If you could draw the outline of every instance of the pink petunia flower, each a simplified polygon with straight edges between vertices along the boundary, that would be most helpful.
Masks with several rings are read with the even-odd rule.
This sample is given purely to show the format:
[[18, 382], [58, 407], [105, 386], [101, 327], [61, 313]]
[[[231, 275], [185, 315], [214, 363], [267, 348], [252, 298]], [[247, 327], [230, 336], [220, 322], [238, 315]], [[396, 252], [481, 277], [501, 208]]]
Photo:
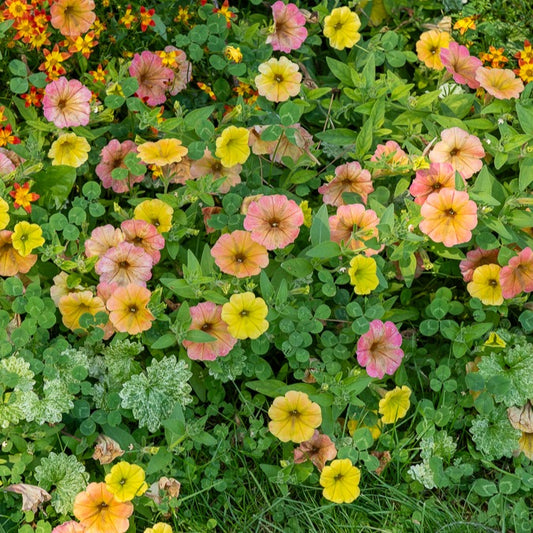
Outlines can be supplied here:
[[437, 192], [444, 188], [448, 188], [455, 189], [455, 171], [451, 164], [447, 163], [432, 163], [429, 169], [416, 170], [416, 176], [409, 189], [410, 194], [415, 197], [414, 202], [422, 206], [430, 194]]
[[189, 329], [203, 331], [216, 338], [210, 342], [196, 342], [184, 340], [183, 344], [187, 351], [189, 358], [195, 360], [207, 360], [212, 361], [219, 357], [226, 356], [238, 341], [228, 333], [227, 324], [221, 319], [222, 307], [211, 302], [203, 302], [189, 309], [192, 321]]
[[129, 172], [126, 179], [114, 179], [112, 175], [112, 171], [117, 168], [128, 169], [123, 159], [130, 153], [137, 153], [137, 146], [133, 141], [127, 140], [121, 143], [117, 140], [113, 139], [100, 151], [101, 161], [96, 167], [95, 171], [97, 175], [101, 180], [103, 185], [106, 189], [112, 188], [114, 192], [119, 193], [128, 192], [134, 184], [142, 181], [145, 175], [134, 175]]
[[405, 353], [401, 350], [402, 337], [398, 330], [393, 322], [388, 321], [384, 323], [380, 320], [373, 320], [370, 324], [370, 328], [368, 332], [362, 335], [358, 341], [356, 350], [358, 363], [362, 366], [366, 368], [367, 374], [371, 377], [383, 378], [385, 374], [389, 375], [393, 375], [401, 363]]
[[85, 249], [85, 254], [87, 257], [98, 256], [102, 256], [111, 248], [116, 246], [125, 240], [123, 232], [119, 228], [114, 228], [110, 223], [104, 226], [96, 227], [91, 233], [91, 237], [85, 241], [84, 245]]
[[408, 154], [402, 150], [399, 144], [395, 141], [390, 140], [383, 144], [379, 144], [371, 158], [370, 161], [378, 164], [376, 168], [372, 171], [372, 176], [375, 178], [387, 176], [406, 172], [410, 170], [410, 162]]
[[459, 84], [467, 84], [471, 89], [476, 89], [481, 85], [476, 79], [476, 72], [478, 68], [482, 66], [481, 60], [474, 56], [471, 56], [467, 47], [454, 42], [450, 42], [448, 48], [441, 48], [440, 55], [442, 62], [448, 72], [452, 74], [455, 82]]
[[201, 178], [208, 175], [212, 175], [214, 180], [225, 178], [225, 179], [217, 191], [223, 194], [227, 193], [234, 186], [241, 183], [240, 173], [242, 169], [242, 165], [238, 164], [230, 167], [224, 167], [219, 159], [215, 158], [212, 154], [206, 147], [203, 157], [200, 159], [192, 162], [190, 169], [190, 174], [193, 179]]
[[528, 293], [533, 291], [533, 251], [529, 246], [521, 251], [518, 255], [510, 259], [508, 265], [502, 268], [500, 272], [500, 282], [502, 290], [502, 296], [506, 299], [512, 298], [523, 292]]
[[477, 248], [466, 253], [466, 258], [460, 262], [459, 267], [463, 277], [463, 281], [468, 282], [472, 281], [474, 272], [479, 266], [490, 264], [498, 264], [498, 249], [486, 250], [479, 248]]
[[152, 276], [151, 270], [152, 266], [152, 257], [141, 248], [134, 245], [128, 242], [123, 242], [115, 247], [109, 249], [100, 259], [95, 266], [95, 271], [100, 277], [100, 282], [112, 283], [116, 283], [120, 286], [133, 285], [140, 285], [145, 287], [147, 282]]
[[121, 222], [121, 229], [125, 237], [125, 241], [131, 243], [135, 246], [142, 248], [152, 259], [153, 265], [159, 262], [161, 256], [160, 251], [165, 245], [165, 238], [160, 234], [155, 226], [143, 220], [137, 219], [132, 219]]
[[524, 89], [524, 85], [521, 79], [517, 77], [512, 70], [508, 69], [491, 68], [479, 67], [476, 72], [476, 79], [479, 83], [481, 87], [487, 91], [491, 95], [498, 99], [505, 99], [518, 98], [520, 94]]
[[0, 154], [0, 176], [9, 174], [14, 171], [16, 167], [15, 166], [11, 160], [5, 154], [1, 153]]
[[360, 195], [363, 202], [366, 204], [368, 195], [374, 190], [372, 183], [370, 171], [362, 169], [359, 162], [351, 162], [336, 167], [335, 172], [335, 178], [330, 182], [319, 187], [318, 192], [323, 195], [323, 203], [336, 206], [345, 205], [342, 194], [346, 192], [356, 193]]
[[160, 105], [166, 101], [166, 97], [165, 93], [173, 82], [174, 74], [172, 70], [164, 66], [161, 58], [157, 55], [149, 51], [144, 51], [140, 54], [135, 54], [133, 59], [129, 68], [129, 74], [137, 79], [139, 87], [135, 94], [150, 106]]
[[454, 169], [459, 172], [464, 179], [469, 179], [472, 175], [481, 170], [483, 164], [481, 160], [486, 154], [478, 137], [472, 135], [458, 127], [452, 127], [441, 132], [441, 136], [442, 140], [435, 145], [429, 156], [431, 163], [450, 163]]
[[80, 126], [85, 126], [89, 123], [90, 113], [90, 102], [92, 94], [90, 90], [77, 80], [68, 80], [64, 77], [61, 77], [57, 80], [53, 81], [46, 86], [44, 97], [42, 101], [43, 113], [45, 117], [48, 121], [53, 122], [56, 127], [61, 128]]
[[285, 195], [273, 195], [269, 196], [264, 196], [251, 203], [243, 224], [245, 229], [251, 232], [251, 236], [254, 241], [262, 245], [268, 250], [272, 250], [278, 248], [283, 248], [294, 242], [300, 232], [300, 228], [304, 221], [304, 216], [302, 210], [293, 200], [289, 200]]
[[307, 37], [308, 33], [305, 27], [306, 19], [294, 3], [284, 4], [282, 0], [278, 0], [272, 6], [275, 29], [266, 39], [267, 44], [271, 44], [274, 51], [279, 51], [289, 53], [293, 50], [299, 49]]
[[330, 237], [332, 241], [345, 244], [353, 250], [359, 250], [364, 249], [364, 253], [368, 256], [377, 254], [381, 250], [376, 250], [366, 247], [365, 241], [378, 237], [378, 232], [377, 227], [379, 220], [375, 211], [368, 209], [362, 204], [350, 204], [338, 207], [336, 215], [329, 217]]

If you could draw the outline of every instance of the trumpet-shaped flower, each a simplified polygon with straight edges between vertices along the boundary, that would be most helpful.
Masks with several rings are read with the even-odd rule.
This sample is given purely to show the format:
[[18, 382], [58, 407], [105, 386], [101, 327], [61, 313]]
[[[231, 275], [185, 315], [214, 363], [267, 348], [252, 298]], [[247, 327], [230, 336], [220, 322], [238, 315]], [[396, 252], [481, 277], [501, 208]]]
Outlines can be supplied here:
[[146, 281], [152, 278], [152, 258], [143, 248], [135, 246], [132, 242], [122, 242], [115, 247], [109, 249], [98, 261], [95, 266], [95, 271], [100, 277], [100, 282], [109, 283], [115, 283], [122, 287], [131, 284], [146, 286]]
[[79, 493], [76, 497], [74, 503], [73, 514], [85, 528], [84, 533], [125, 533], [129, 527], [129, 518], [133, 512], [133, 505], [129, 502], [120, 502], [116, 498], [106, 487], [106, 483], [90, 483], [84, 492]]
[[73, 133], [69, 133], [65, 134], [62, 134], [57, 140], [53, 142], [47, 155], [52, 159], [52, 165], [64, 165], [76, 168], [80, 167], [88, 158], [88, 154], [90, 150], [90, 146], [85, 137], [80, 137]]
[[165, 239], [157, 230], [155, 226], [143, 220], [137, 220], [133, 219], [122, 222], [121, 229], [126, 241], [131, 243], [135, 246], [143, 249], [152, 259], [154, 265], [158, 263], [161, 255], [159, 251], [165, 247]]
[[209, 342], [196, 342], [184, 340], [183, 345], [187, 350], [187, 354], [191, 360], [206, 360], [213, 361], [218, 357], [222, 357], [227, 355], [235, 345], [237, 341], [228, 331], [228, 326], [222, 319], [222, 306], [217, 305], [212, 302], [203, 302], [189, 309], [192, 320], [189, 329], [202, 331], [214, 337], [214, 340]]
[[93, 0], [53, 0], [50, 4], [51, 25], [55, 28], [59, 30], [62, 35], [74, 38], [88, 31], [97, 18], [94, 12], [95, 4]]
[[348, 7], [340, 7], [332, 10], [330, 14], [324, 18], [324, 36], [328, 38], [330, 46], [338, 50], [342, 50], [345, 48], [351, 48], [360, 40], [361, 36], [358, 31], [361, 25], [360, 19], [356, 13], [351, 11]]
[[379, 144], [376, 149], [370, 160], [372, 163], [376, 163], [376, 167], [372, 172], [373, 178], [383, 177], [391, 175], [400, 174], [410, 171], [411, 167], [409, 156], [396, 141], [389, 140], [384, 144]]
[[139, 54], [135, 54], [129, 68], [129, 75], [137, 79], [139, 86], [135, 94], [150, 106], [154, 106], [162, 104], [166, 101], [166, 92], [172, 83], [174, 76], [173, 71], [163, 65], [163, 60], [156, 54], [146, 50]]
[[144, 533], [173, 533], [173, 531], [170, 525], [165, 523], [159, 522], [158, 522], [151, 528], [149, 528], [145, 529]]
[[466, 258], [460, 262], [459, 267], [465, 282], [469, 282], [472, 281], [474, 270], [480, 266], [488, 264], [498, 264], [498, 255], [499, 251], [498, 249], [488, 250], [484, 250], [480, 248], [477, 248], [466, 253]]
[[222, 133], [216, 140], [216, 150], [215, 154], [221, 161], [223, 167], [232, 167], [239, 164], [243, 164], [248, 158], [250, 154], [250, 149], [248, 145], [249, 133], [246, 128], [238, 127], [232, 125], [225, 129]]
[[262, 245], [254, 241], [248, 231], [236, 230], [231, 233], [221, 235], [213, 247], [211, 253], [222, 272], [232, 275], [238, 278], [242, 278], [260, 274], [261, 270], [267, 266], [269, 262], [268, 253], [267, 249]]
[[529, 246], [521, 251], [518, 255], [510, 259], [508, 265], [502, 268], [500, 272], [500, 281], [502, 290], [502, 294], [505, 299], [513, 298], [522, 292], [533, 292], [533, 251]]
[[377, 274], [377, 264], [373, 258], [362, 255], [356, 255], [351, 259], [348, 271], [351, 283], [354, 287], [354, 292], [359, 295], [366, 295], [371, 293], [379, 284], [379, 280]]
[[268, 307], [262, 298], [257, 297], [251, 292], [246, 292], [232, 295], [229, 302], [223, 305], [221, 316], [222, 320], [228, 325], [228, 332], [237, 339], [244, 339], [248, 338], [255, 339], [264, 333], [270, 325], [266, 319], [268, 312]]
[[299, 49], [307, 37], [308, 33], [305, 27], [306, 18], [296, 5], [291, 3], [285, 4], [282, 0], [277, 0], [271, 7], [274, 20], [274, 31], [267, 36], [266, 43], [271, 45], [274, 51], [279, 51], [289, 53], [293, 50]]
[[397, 387], [391, 391], [387, 391], [383, 398], [379, 402], [379, 412], [382, 416], [381, 421], [384, 424], [389, 424], [394, 423], [405, 416], [410, 406], [410, 400], [411, 390], [405, 385], [401, 387]]
[[39, 225], [30, 223], [26, 221], [21, 221], [15, 225], [13, 234], [12, 235], [12, 244], [15, 250], [23, 257], [27, 256], [36, 248], [44, 244], [45, 240], [42, 236], [42, 230]]
[[393, 375], [401, 363], [405, 353], [401, 350], [402, 337], [394, 323], [388, 321], [384, 323], [380, 320], [372, 320], [369, 331], [361, 336], [357, 344], [357, 358], [358, 362], [361, 366], [366, 367], [367, 374], [372, 377], [383, 378], [385, 374], [389, 375]]
[[61, 313], [63, 324], [68, 328], [73, 331], [81, 328], [79, 321], [82, 315], [86, 313], [90, 314], [94, 316], [99, 312], [105, 312], [106, 310], [103, 302], [100, 297], [95, 297], [91, 291], [84, 290], [79, 292], [71, 292], [63, 296], [59, 300], [58, 307]]
[[345, 205], [345, 202], [342, 197], [343, 193], [354, 193], [359, 194], [364, 204], [366, 204], [368, 195], [374, 190], [372, 183], [370, 172], [361, 168], [360, 162], [351, 162], [336, 167], [335, 172], [335, 178], [330, 182], [319, 187], [318, 192], [323, 195], [323, 203], [336, 206]]
[[328, 500], [340, 504], [353, 502], [360, 494], [359, 484], [361, 475], [361, 471], [353, 465], [350, 459], [336, 459], [329, 465], [324, 468], [320, 477], [320, 484], [323, 488], [323, 496]]
[[127, 169], [124, 159], [130, 153], [137, 153], [137, 146], [133, 141], [127, 140], [121, 143], [117, 139], [112, 139], [102, 150], [100, 154], [101, 160], [95, 169], [96, 174], [101, 180], [105, 189], [112, 188], [113, 192], [120, 193], [127, 192], [132, 188], [133, 184], [141, 182], [144, 178], [144, 174], [134, 175], [128, 170], [128, 176], [124, 179], [117, 179], [113, 178], [112, 171], [118, 168]]
[[158, 199], [153, 199], [151, 200], [146, 200], [135, 207], [134, 214], [134, 219], [143, 220], [155, 226], [160, 234], [170, 231], [172, 224], [173, 208], [166, 203]]
[[10, 220], [9, 211], [9, 204], [2, 198], [0, 198], [0, 230], [3, 230], [8, 225]]
[[315, 430], [322, 422], [322, 416], [320, 406], [309, 399], [308, 395], [302, 392], [294, 391], [288, 391], [284, 396], [280, 396], [275, 398], [268, 412], [270, 418], [269, 429], [271, 433], [283, 442], [291, 441], [297, 443], [307, 441], [313, 437]]
[[108, 225], [96, 227], [91, 233], [91, 237], [84, 242], [85, 254], [88, 257], [97, 256], [101, 257], [111, 248], [113, 248], [125, 240], [125, 236], [121, 230], [112, 226], [111, 224], [106, 224]]
[[119, 502], [131, 501], [134, 497], [142, 495], [149, 488], [145, 480], [145, 471], [140, 466], [123, 461], [112, 467], [110, 472], [105, 477], [106, 488], [112, 493]]
[[448, 32], [444, 32], [434, 29], [429, 31], [422, 33], [419, 40], [416, 44], [416, 48], [418, 59], [424, 63], [428, 68], [439, 71], [444, 68], [440, 56], [441, 49], [449, 47], [450, 35]]
[[57, 80], [53, 81], [46, 86], [44, 97], [42, 101], [43, 113], [46, 119], [54, 124], [57, 128], [64, 128], [78, 126], [84, 126], [89, 123], [90, 113], [90, 109], [91, 91], [78, 80], [68, 80], [64, 77], [61, 77]]
[[502, 293], [502, 288], [500, 284], [500, 275], [501, 267], [496, 264], [488, 264], [477, 267], [474, 271], [472, 281], [467, 284], [467, 290], [471, 296], [479, 299], [485, 305], [489, 305], [498, 306], [502, 304], [504, 300]]
[[110, 313], [110, 320], [114, 327], [120, 332], [126, 332], [133, 335], [150, 329], [155, 318], [147, 307], [149, 301], [152, 293], [146, 288], [139, 285], [134, 285], [130, 284], [116, 289], [116, 290], [106, 302], [106, 306]]
[[175, 138], [167, 138], [152, 142], [147, 142], [139, 145], [137, 149], [140, 157], [144, 163], [162, 166], [180, 162], [184, 156], [188, 154], [188, 149], [182, 145], [181, 141]]
[[297, 64], [290, 61], [284, 55], [280, 59], [272, 58], [258, 67], [260, 74], [254, 79], [260, 96], [265, 96], [269, 101], [278, 102], [283, 102], [297, 95], [300, 91], [302, 77]]
[[190, 168], [190, 174], [193, 179], [204, 177], [211, 174], [214, 180], [225, 178], [224, 182], [219, 186], [218, 191], [223, 194], [227, 193], [234, 186], [241, 183], [240, 173], [243, 167], [239, 164], [229, 167], [225, 167], [218, 158], [213, 157], [209, 149], [206, 149], [202, 158], [196, 161], [193, 161]]
[[22, 256], [14, 247], [12, 241], [13, 232], [5, 230], [1, 230], [0, 233], [0, 276], [7, 277], [14, 276], [19, 273], [27, 273], [35, 263], [38, 257], [36, 254], [30, 254], [26, 256]]
[[521, 79], [515, 76], [514, 72], [509, 69], [491, 68], [479, 67], [476, 72], [475, 77], [479, 84], [484, 89], [491, 95], [498, 99], [505, 99], [518, 98], [520, 94], [524, 89], [524, 85]]
[[318, 430], [315, 430], [313, 435], [310, 439], [300, 443], [300, 446], [294, 450], [294, 463], [297, 464], [310, 460], [316, 466], [319, 471], [322, 471], [326, 462], [335, 459], [337, 452], [335, 445], [328, 436], [324, 434], [320, 434]]
[[378, 236], [378, 232], [377, 227], [379, 220], [375, 212], [370, 209], [366, 209], [363, 204], [349, 204], [338, 207], [336, 215], [329, 217], [329, 223], [332, 241], [344, 244], [354, 250], [364, 250], [367, 256], [373, 255], [380, 252], [374, 249], [366, 248], [365, 241]]
[[467, 47], [454, 42], [450, 42], [447, 48], [441, 48], [440, 52], [440, 56], [442, 63], [449, 73], [453, 75], [454, 81], [459, 84], [466, 84], [473, 89], [477, 89], [480, 85], [476, 78], [476, 72], [482, 65], [482, 61], [475, 56], [471, 56]]
[[415, 197], [415, 204], [423, 205], [430, 194], [437, 192], [444, 188], [455, 189], [455, 171], [452, 165], [448, 163], [431, 163], [429, 169], [416, 170], [416, 176], [409, 189], [410, 194]]
[[256, 242], [262, 245], [268, 250], [285, 247], [292, 243], [297, 237], [304, 220], [303, 213], [297, 203], [283, 195], [273, 195], [269, 196], [263, 196], [249, 205], [247, 213], [243, 223], [245, 229], [251, 232], [251, 238]]

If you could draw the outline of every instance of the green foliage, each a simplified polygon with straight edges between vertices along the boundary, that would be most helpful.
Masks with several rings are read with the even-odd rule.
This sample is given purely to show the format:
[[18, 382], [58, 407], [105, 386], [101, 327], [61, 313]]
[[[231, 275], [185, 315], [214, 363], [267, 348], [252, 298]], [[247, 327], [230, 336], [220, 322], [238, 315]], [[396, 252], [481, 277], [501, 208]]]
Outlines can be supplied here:
[[496, 409], [487, 415], [478, 415], [473, 419], [470, 431], [478, 449], [482, 452], [487, 459], [492, 460], [504, 457], [511, 457], [512, 453], [518, 448], [518, 439], [520, 438], [521, 432], [513, 428], [509, 423], [504, 409]]

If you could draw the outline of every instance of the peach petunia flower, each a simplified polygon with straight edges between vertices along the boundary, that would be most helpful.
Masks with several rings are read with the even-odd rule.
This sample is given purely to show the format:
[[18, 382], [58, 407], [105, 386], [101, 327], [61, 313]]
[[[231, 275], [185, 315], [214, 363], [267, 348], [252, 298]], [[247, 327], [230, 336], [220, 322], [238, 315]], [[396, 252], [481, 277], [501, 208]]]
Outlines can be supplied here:
[[274, 51], [279, 51], [287, 53], [300, 48], [307, 37], [308, 33], [305, 27], [306, 18], [296, 5], [291, 3], [285, 4], [282, 0], [277, 0], [271, 7], [274, 20], [274, 28], [272, 33], [267, 36], [266, 43], [271, 45]]
[[290, 61], [284, 56], [278, 59], [272, 58], [265, 62], [259, 65], [258, 69], [260, 73], [255, 79], [255, 83], [258, 89], [259, 95], [264, 96], [268, 100], [274, 102], [283, 102], [297, 95], [300, 91], [302, 77], [297, 64]]
[[78, 126], [85, 126], [89, 123], [90, 113], [90, 102], [92, 95], [91, 91], [78, 80], [68, 80], [64, 77], [61, 77], [57, 80], [53, 81], [46, 86], [44, 97], [42, 101], [43, 113], [46, 119], [54, 124], [57, 128], [64, 128]]
[[450, 35], [448, 32], [444, 32], [434, 29], [429, 31], [422, 33], [416, 44], [416, 48], [418, 59], [424, 63], [428, 68], [439, 71], [444, 68], [440, 56], [441, 49], [449, 47]]
[[154, 265], [159, 262], [161, 256], [160, 251], [165, 247], [165, 239], [157, 230], [155, 226], [143, 220], [138, 220], [132, 219], [122, 222], [121, 227], [126, 242], [131, 242], [134, 246], [142, 248], [152, 259]]
[[370, 172], [361, 168], [360, 162], [351, 162], [336, 167], [335, 172], [335, 178], [330, 182], [319, 187], [318, 192], [323, 195], [323, 203], [336, 206], [345, 205], [342, 194], [346, 192], [356, 193], [360, 195], [362, 201], [366, 204], [368, 195], [374, 190], [372, 183]]
[[422, 221], [419, 226], [421, 231], [428, 236], [435, 242], [442, 242], [447, 248], [459, 244], [468, 242], [472, 236], [471, 230], [477, 226], [477, 206], [475, 202], [469, 199], [468, 193], [451, 189], [443, 189], [439, 192], [431, 194], [421, 208]]
[[409, 189], [410, 194], [415, 197], [414, 202], [422, 206], [430, 194], [437, 192], [445, 188], [455, 189], [455, 171], [451, 164], [447, 163], [431, 163], [429, 169], [416, 170], [416, 176]]
[[436, 144], [429, 155], [431, 163], [450, 163], [454, 169], [459, 172], [464, 179], [469, 179], [472, 175], [481, 170], [483, 164], [481, 160], [486, 154], [478, 137], [472, 135], [458, 127], [452, 127], [441, 132], [441, 141]]
[[320, 434], [318, 430], [315, 430], [313, 436], [308, 440], [301, 443], [299, 447], [294, 450], [294, 463], [297, 464], [310, 460], [316, 466], [319, 471], [322, 471], [326, 462], [334, 459], [337, 455], [337, 450], [334, 443], [333, 443], [328, 435]]
[[384, 323], [380, 320], [373, 320], [370, 324], [370, 328], [368, 332], [362, 335], [357, 342], [357, 360], [360, 365], [366, 368], [367, 374], [371, 377], [383, 378], [385, 374], [389, 375], [393, 375], [400, 365], [404, 356], [404, 352], [401, 348], [402, 342], [402, 337], [394, 323], [389, 321]]
[[480, 85], [475, 76], [478, 68], [482, 66], [482, 61], [475, 56], [471, 56], [467, 47], [454, 42], [450, 42], [448, 48], [442, 48], [440, 52], [440, 56], [442, 63], [449, 73], [453, 75], [454, 81], [459, 84], [466, 84], [473, 89], [477, 89]]
[[225, 273], [240, 278], [252, 276], [260, 274], [261, 270], [267, 266], [269, 262], [268, 252], [266, 248], [252, 239], [251, 235], [248, 231], [236, 230], [234, 232], [221, 235], [211, 250], [211, 254], [220, 270]]
[[119, 228], [115, 228], [110, 224], [106, 224], [108, 225], [96, 227], [91, 233], [91, 237], [85, 241], [84, 246], [85, 250], [85, 254], [87, 257], [98, 256], [102, 257], [109, 249], [116, 246], [125, 240], [123, 232]]
[[465, 282], [471, 282], [475, 269], [482, 265], [491, 264], [498, 264], [498, 255], [499, 251], [497, 248], [492, 250], [486, 250], [479, 248], [477, 248], [466, 253], [466, 258], [460, 262], [459, 267]]
[[224, 194], [228, 192], [234, 186], [241, 183], [240, 173], [242, 169], [242, 165], [238, 164], [228, 167], [223, 166], [221, 161], [213, 156], [210, 150], [206, 148], [203, 157], [200, 159], [192, 162], [190, 169], [191, 177], [195, 179], [203, 177], [211, 174], [214, 180], [225, 179], [219, 187], [217, 192]]
[[335, 242], [342, 243], [354, 250], [360, 250], [364, 249], [366, 255], [369, 256], [379, 253], [379, 250], [367, 248], [364, 241], [378, 237], [378, 232], [377, 227], [379, 220], [375, 212], [370, 209], [366, 209], [363, 204], [351, 204], [338, 207], [336, 215], [329, 217], [330, 235], [331, 240]]
[[133, 512], [134, 508], [131, 502], [119, 502], [111, 492], [106, 488], [106, 484], [102, 482], [97, 484], [93, 482], [88, 485], [85, 490], [77, 495], [74, 501], [73, 514], [85, 528], [84, 533], [125, 533], [129, 527], [129, 518]]
[[129, 72], [130, 76], [135, 77], [140, 85], [135, 94], [150, 106], [154, 106], [162, 104], [166, 101], [166, 97], [165, 93], [173, 82], [174, 74], [172, 70], [164, 66], [161, 58], [155, 53], [148, 51], [144, 51], [140, 54], [135, 54], [129, 68]]
[[7, 277], [15, 276], [19, 273], [27, 273], [36, 262], [38, 257], [36, 254], [31, 254], [24, 256], [20, 255], [17, 250], [13, 247], [12, 239], [13, 231], [3, 230], [0, 233], [0, 276]]
[[108, 250], [99, 260], [95, 266], [95, 271], [100, 277], [100, 282], [111, 283], [116, 283], [120, 286], [125, 286], [131, 284], [146, 286], [146, 281], [152, 278], [152, 257], [141, 248], [129, 242], [123, 242]]
[[83, 533], [86, 531], [85, 527], [77, 522], [73, 521], [68, 521], [54, 528], [51, 533]]
[[94, 12], [95, 4], [93, 0], [53, 0], [50, 5], [51, 25], [55, 28], [59, 30], [62, 35], [74, 38], [88, 31], [97, 18]]
[[187, 354], [190, 359], [197, 360], [207, 360], [212, 361], [219, 357], [226, 356], [236, 344], [238, 340], [229, 334], [227, 324], [221, 319], [222, 306], [214, 304], [213, 302], [203, 302], [189, 309], [192, 320], [189, 330], [200, 330], [216, 338], [210, 342], [196, 342], [184, 340], [183, 345], [187, 350]]
[[112, 139], [100, 152], [101, 162], [95, 167], [95, 172], [102, 182], [102, 185], [107, 189], [112, 188], [113, 192], [120, 193], [128, 192], [132, 188], [133, 184], [141, 182], [144, 178], [144, 174], [138, 175], [133, 175], [129, 170], [126, 179], [117, 179], [113, 178], [112, 171], [119, 168], [128, 170], [124, 160], [129, 153], [137, 153], [137, 146], [133, 141], [127, 140], [121, 143], [117, 139]]
[[95, 297], [91, 291], [86, 290], [78, 292], [72, 292], [60, 298], [58, 306], [60, 312], [61, 312], [63, 324], [72, 331], [82, 328], [79, 323], [80, 318], [83, 314], [88, 313], [94, 316], [99, 312], [106, 312], [104, 304], [100, 297]]
[[292, 243], [297, 238], [304, 220], [303, 212], [296, 202], [290, 200], [284, 195], [273, 195], [269, 196], [263, 196], [250, 204], [249, 208], [243, 223], [245, 229], [251, 232], [251, 238], [256, 242], [264, 246], [267, 250], [271, 250], [285, 247]]
[[110, 313], [110, 320], [114, 327], [120, 332], [126, 332], [132, 335], [137, 334], [150, 329], [155, 318], [147, 307], [152, 293], [145, 287], [138, 285], [131, 284], [125, 286], [119, 287], [106, 302], [106, 306]]
[[521, 79], [515, 76], [514, 72], [509, 69], [491, 68], [479, 67], [476, 72], [475, 77], [482, 88], [497, 99], [505, 99], [518, 98], [520, 94], [524, 89], [524, 85]]
[[404, 173], [410, 170], [411, 166], [408, 154], [404, 151], [396, 141], [389, 140], [384, 144], [379, 144], [371, 158], [370, 161], [377, 164], [373, 170], [372, 173], [373, 178], [375, 178]]
[[529, 247], [522, 250], [518, 255], [510, 259], [508, 265], [502, 268], [500, 272], [500, 281], [502, 290], [502, 294], [505, 299], [513, 298], [522, 292], [528, 293], [533, 291], [533, 250]]

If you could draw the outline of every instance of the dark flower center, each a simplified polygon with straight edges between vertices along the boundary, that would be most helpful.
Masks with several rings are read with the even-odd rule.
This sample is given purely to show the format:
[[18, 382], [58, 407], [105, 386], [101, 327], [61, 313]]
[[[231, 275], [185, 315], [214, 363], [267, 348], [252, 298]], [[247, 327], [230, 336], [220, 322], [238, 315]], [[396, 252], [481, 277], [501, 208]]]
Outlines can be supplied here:
[[498, 283], [495, 279], [490, 279], [488, 282], [490, 286], [495, 287], [499, 284]]
[[270, 223], [271, 227], [276, 228], [279, 226], [279, 221], [276, 219], [274, 219], [270, 221]]
[[124, 268], [128, 268], [130, 266], [128, 262], [126, 261], [123, 261], [119, 262], [119, 267]]
[[276, 82], [281, 83], [285, 80], [284, 79], [282, 75], [280, 74], [276, 74], [274, 78]]
[[211, 328], [212, 324], [208, 323], [204, 323], [201, 328], [204, 331], [209, 331]]
[[66, 107], [67, 101], [67, 100], [63, 98], [57, 101], [57, 107], [61, 110], [62, 110]]
[[459, 149], [457, 148], [453, 148], [450, 152], [450, 156], [455, 156], [459, 153]]
[[434, 190], [438, 190], [442, 188], [442, 184], [437, 182], [432, 185], [432, 187]]
[[244, 256], [241, 254], [237, 254], [235, 257], [235, 261], [238, 263], [243, 263], [245, 260], [245, 256]]
[[453, 208], [451, 208], [448, 210], [448, 214], [451, 216], [455, 216], [456, 214], [456, 210], [455, 212]]
[[133, 305], [129, 308], [130, 313], [131, 313], [135, 314], [138, 310], [137, 306]]

